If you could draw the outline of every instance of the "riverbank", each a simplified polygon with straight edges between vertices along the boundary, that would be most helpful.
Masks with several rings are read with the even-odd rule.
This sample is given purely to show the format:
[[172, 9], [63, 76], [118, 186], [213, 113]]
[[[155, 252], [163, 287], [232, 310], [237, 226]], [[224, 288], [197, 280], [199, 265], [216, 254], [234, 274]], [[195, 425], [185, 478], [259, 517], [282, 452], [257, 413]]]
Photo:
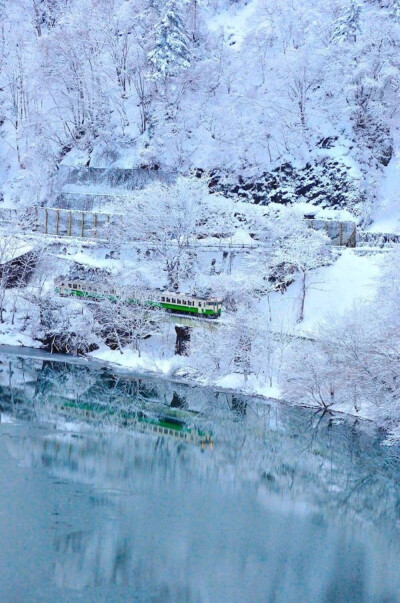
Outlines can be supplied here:
[[[123, 354], [117, 350], [113, 351], [105, 346], [88, 355], [122, 375], [146, 375], [150, 377], [164, 378], [171, 381], [192, 386], [201, 386], [215, 391], [255, 397], [268, 401], [282, 402], [289, 405], [278, 385], [268, 385], [264, 379], [257, 379], [256, 375], [252, 374], [245, 379], [242, 373], [230, 373], [213, 379], [202, 374], [190, 365], [190, 357], [174, 356], [167, 358], [158, 358], [147, 353], [142, 353], [140, 357], [134, 350], [125, 350]], [[374, 407], [365, 402], [357, 412], [351, 404], [337, 404], [325, 409], [320, 405], [295, 404], [304, 408], [312, 408], [329, 411], [334, 414], [347, 416], [374, 423]]]
[[242, 375], [232, 374], [213, 381], [202, 378], [200, 374], [189, 366], [185, 357], [176, 356], [162, 359], [158, 359], [143, 352], [140, 358], [134, 350], [125, 350], [123, 354], [118, 351], [113, 351], [106, 347], [100, 349], [85, 356], [76, 356], [65, 354], [48, 352], [42, 348], [20, 345], [14, 345], [0, 342], [0, 353], [54, 362], [74, 364], [92, 367], [96, 369], [107, 369], [120, 376], [127, 377], [154, 377], [190, 386], [199, 386], [216, 391], [257, 397], [277, 401], [282, 399], [278, 388], [256, 387], [256, 381], [251, 375], [245, 384]]
[[[52, 354], [38, 347], [19, 346], [0, 343], [0, 353], [46, 361], [79, 365], [98, 370], [106, 370], [118, 376], [125, 378], [155, 378], [191, 387], [200, 387], [219, 393], [226, 393], [251, 397], [261, 400], [289, 405], [278, 386], [269, 386], [258, 381], [254, 375], [250, 375], [245, 382], [243, 375], [233, 373], [216, 379], [208, 379], [190, 366], [188, 357], [176, 356], [168, 358], [157, 358], [146, 353], [142, 353], [141, 357], [133, 350], [125, 350], [123, 354], [118, 351], [113, 351], [105, 346], [85, 356], [78, 356], [56, 353]], [[334, 415], [357, 419], [371, 423], [375, 423], [373, 416], [366, 405], [356, 413], [349, 403], [348, 407], [339, 404], [326, 410]], [[297, 406], [322, 410], [321, 406], [298, 404]]]

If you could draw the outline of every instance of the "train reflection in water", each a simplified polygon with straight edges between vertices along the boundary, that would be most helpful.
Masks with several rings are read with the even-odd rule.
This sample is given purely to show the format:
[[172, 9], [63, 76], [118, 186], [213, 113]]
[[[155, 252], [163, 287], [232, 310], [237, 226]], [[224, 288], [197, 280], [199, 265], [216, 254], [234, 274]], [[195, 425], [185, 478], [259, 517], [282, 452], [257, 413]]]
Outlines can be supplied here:
[[[154, 434], [158, 436], [165, 436], [175, 438], [182, 441], [194, 444], [199, 444], [203, 451], [206, 447], [212, 448], [213, 443], [211, 434], [207, 434], [200, 429], [190, 427], [188, 422], [192, 417], [189, 411], [180, 411], [181, 418], [177, 418], [176, 413], [151, 417], [141, 412], [130, 413], [126, 411], [116, 411], [111, 409], [107, 409], [104, 405], [86, 403], [82, 404], [75, 402], [66, 402], [57, 408], [63, 415], [65, 419], [82, 419], [86, 421], [93, 420], [97, 423], [101, 420], [110, 419], [114, 419], [114, 423], [122, 427], [129, 427], [141, 432]], [[186, 414], [186, 422], [183, 418]]]
[[139, 378], [133, 379], [119, 378], [104, 370], [94, 370], [85, 366], [69, 366], [66, 370], [66, 365], [49, 361], [38, 361], [33, 359], [15, 358], [7, 362], [0, 362], [0, 411], [5, 419], [5, 413], [18, 418], [49, 423], [59, 426], [82, 423], [95, 428], [116, 428], [170, 438], [189, 444], [199, 445], [202, 450], [213, 447], [212, 433], [201, 428], [199, 415], [199, 411], [188, 407], [187, 397], [179, 391], [179, 385], [165, 384], [161, 389], [159, 382]]

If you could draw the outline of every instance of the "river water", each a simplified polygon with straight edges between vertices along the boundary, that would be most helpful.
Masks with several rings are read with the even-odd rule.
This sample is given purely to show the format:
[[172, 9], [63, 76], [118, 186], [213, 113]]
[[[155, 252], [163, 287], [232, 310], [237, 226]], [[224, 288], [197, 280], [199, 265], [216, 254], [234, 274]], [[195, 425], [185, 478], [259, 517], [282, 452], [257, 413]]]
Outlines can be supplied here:
[[114, 376], [110, 371], [84, 365], [55, 362], [45, 356], [33, 358], [0, 354], [0, 601], [9, 603], [69, 601], [249, 602], [385, 602], [400, 601], [400, 450], [382, 445], [383, 438], [367, 425], [301, 409], [155, 380]]

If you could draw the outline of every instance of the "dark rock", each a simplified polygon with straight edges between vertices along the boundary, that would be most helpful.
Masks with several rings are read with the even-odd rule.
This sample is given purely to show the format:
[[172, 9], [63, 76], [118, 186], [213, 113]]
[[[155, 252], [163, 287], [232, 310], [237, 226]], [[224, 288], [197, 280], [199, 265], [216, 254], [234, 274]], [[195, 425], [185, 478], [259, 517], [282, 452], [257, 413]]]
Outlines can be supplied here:
[[175, 355], [189, 355], [189, 350], [191, 334], [191, 327], [180, 325], [175, 325], [176, 336]]
[[170, 406], [172, 408], [176, 408], [183, 409], [188, 408], [188, 403], [186, 397], [184, 396], [179, 395], [178, 393], [174, 391], [172, 400]]
[[327, 207], [349, 208], [355, 211], [363, 200], [357, 181], [352, 178], [349, 167], [328, 157], [308, 162], [302, 169], [296, 169], [290, 163], [285, 163], [270, 172], [266, 172], [253, 179], [245, 179], [240, 174], [235, 182], [225, 173], [213, 171], [213, 177], [209, 184], [211, 192], [219, 192], [230, 198], [234, 198], [261, 205], [267, 205], [272, 202], [280, 204], [292, 203], [299, 199], [312, 202]]
[[320, 148], [329, 149], [335, 146], [335, 142], [338, 140], [338, 136], [332, 136], [330, 137], [326, 137], [320, 140], [316, 145]]
[[[51, 353], [57, 353], [73, 355], [83, 356], [89, 353], [98, 349], [99, 347], [96, 343], [92, 342], [86, 343], [82, 343], [77, 346], [69, 347], [64, 336], [61, 336], [50, 334], [39, 340], [43, 345], [43, 349]], [[71, 338], [76, 335], [73, 333], [71, 333]]]

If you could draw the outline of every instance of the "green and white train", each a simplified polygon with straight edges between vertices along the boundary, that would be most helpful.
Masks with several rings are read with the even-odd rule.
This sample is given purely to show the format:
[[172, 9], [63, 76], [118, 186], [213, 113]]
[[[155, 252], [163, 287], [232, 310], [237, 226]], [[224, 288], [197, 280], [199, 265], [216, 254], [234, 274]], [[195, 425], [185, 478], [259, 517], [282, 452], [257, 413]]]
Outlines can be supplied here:
[[[222, 300], [217, 298], [210, 298], [191, 296], [175, 292], [161, 291], [153, 291], [143, 292], [142, 290], [139, 292], [132, 291], [132, 297], [128, 297], [127, 303], [142, 303], [152, 307], [159, 307], [171, 312], [182, 313], [207, 318], [217, 318], [221, 315], [222, 307]], [[106, 299], [117, 302], [123, 297], [127, 297], [115, 288], [108, 289], [98, 283], [76, 279], [70, 280], [60, 280], [56, 283], [55, 292], [62, 296], [73, 296], [94, 301], [100, 301]]]

